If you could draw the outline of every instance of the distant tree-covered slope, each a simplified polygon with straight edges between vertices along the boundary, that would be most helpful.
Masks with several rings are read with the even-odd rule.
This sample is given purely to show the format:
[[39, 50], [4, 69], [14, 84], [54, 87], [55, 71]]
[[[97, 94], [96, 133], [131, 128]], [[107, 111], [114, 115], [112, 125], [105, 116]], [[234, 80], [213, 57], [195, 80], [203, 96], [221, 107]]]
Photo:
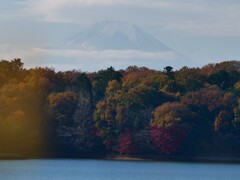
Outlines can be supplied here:
[[240, 61], [228, 61], [216, 64], [209, 64], [201, 68], [191, 68], [185, 67], [174, 71], [170, 65], [159, 71], [141, 67], [131, 66], [124, 70], [117, 71], [112, 67], [97, 72], [87, 73], [76, 71], [55, 72], [55, 69], [38, 67], [26, 70], [20, 59], [15, 59], [10, 61], [0, 60], [0, 153], [14, 153], [29, 156], [53, 155], [60, 156], [75, 156], [119, 154], [126, 155], [151, 156], [160, 155], [175, 156], [179, 155], [198, 156], [240, 156]]

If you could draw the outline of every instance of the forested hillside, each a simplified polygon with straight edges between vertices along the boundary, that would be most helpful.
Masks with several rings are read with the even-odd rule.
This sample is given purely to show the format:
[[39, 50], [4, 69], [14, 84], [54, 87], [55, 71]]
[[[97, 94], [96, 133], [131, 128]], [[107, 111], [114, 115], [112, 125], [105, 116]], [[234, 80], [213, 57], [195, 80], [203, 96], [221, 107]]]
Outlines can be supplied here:
[[38, 67], [31, 69], [25, 69], [20, 59], [15, 59], [11, 61], [0, 60], [0, 154], [9, 153], [22, 154], [26, 156], [56, 156], [64, 157], [69, 155], [76, 156], [97, 156], [117, 154], [143, 156], [156, 156], [160, 155], [173, 156], [225, 156], [240, 157], [240, 61], [229, 61], [216, 64], [209, 64], [201, 68], [192, 68], [184, 67], [179, 70], [174, 71], [170, 65], [158, 71], [142, 67], [131, 66], [124, 70], [115, 71], [112, 67], [96, 72], [88, 73], [72, 70], [73, 71], [57, 72], [51, 68]]

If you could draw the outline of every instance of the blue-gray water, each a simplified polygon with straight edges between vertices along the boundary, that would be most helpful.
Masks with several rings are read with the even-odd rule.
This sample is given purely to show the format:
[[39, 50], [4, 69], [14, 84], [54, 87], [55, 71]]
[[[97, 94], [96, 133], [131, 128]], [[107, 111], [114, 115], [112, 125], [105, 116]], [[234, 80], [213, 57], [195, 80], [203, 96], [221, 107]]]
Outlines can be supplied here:
[[21, 160], [17, 161], [0, 161], [0, 180], [67, 180], [75, 180], [176, 180], [189, 179], [193, 180], [197, 179], [202, 180], [223, 180], [240, 179], [240, 165], [228, 164], [215, 164], [193, 163], [178, 163], [156, 162], [143, 162], [115, 161], [93, 160]]

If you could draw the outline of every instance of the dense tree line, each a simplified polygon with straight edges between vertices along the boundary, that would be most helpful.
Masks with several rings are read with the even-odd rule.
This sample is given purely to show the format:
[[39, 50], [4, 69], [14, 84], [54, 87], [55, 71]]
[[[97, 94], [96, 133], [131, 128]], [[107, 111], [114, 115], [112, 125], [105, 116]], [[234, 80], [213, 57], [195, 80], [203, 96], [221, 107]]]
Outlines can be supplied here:
[[240, 62], [234, 61], [229, 61], [216, 64], [209, 64], [201, 68], [192, 68], [184, 67], [174, 72], [171, 66], [167, 66], [161, 71], [152, 70], [145, 67], [130, 66], [125, 70], [117, 71], [112, 67], [92, 73], [87, 73], [76, 71], [57, 72], [53, 69], [37, 67], [30, 69], [25, 69], [20, 59], [15, 59], [11, 61], [0, 60], [0, 153], [14, 153], [32, 156], [65, 156], [70, 155], [75, 156], [121, 154], [125, 155], [152, 156], [162, 155], [171, 156], [240, 156]]

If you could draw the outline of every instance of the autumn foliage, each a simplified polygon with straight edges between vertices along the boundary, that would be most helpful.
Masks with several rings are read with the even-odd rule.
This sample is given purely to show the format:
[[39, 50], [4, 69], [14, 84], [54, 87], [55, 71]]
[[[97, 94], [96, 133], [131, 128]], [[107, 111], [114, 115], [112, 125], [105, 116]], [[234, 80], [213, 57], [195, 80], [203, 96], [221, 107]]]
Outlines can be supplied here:
[[226, 156], [240, 156], [240, 61], [228, 61], [216, 64], [209, 64], [201, 68], [192, 68], [184, 67], [175, 71], [170, 65], [161, 70], [154, 70], [143, 67], [131, 66], [124, 70], [116, 70], [112, 67], [97, 72], [87, 73], [73, 70], [71, 71], [57, 72], [53, 69], [40, 67], [25, 69], [21, 59], [15, 59], [10, 61], [0, 60], [0, 153], [11, 153], [22, 154], [26, 156], [43, 156], [72, 157], [109, 155], [154, 156], [187, 156], [209, 156], [213, 155]]
[[175, 126], [168, 127], [166, 128], [153, 126], [151, 127], [150, 136], [153, 143], [156, 147], [159, 152], [163, 154], [167, 154], [168, 155], [176, 152], [179, 151], [186, 137], [186, 130], [183, 128]]

